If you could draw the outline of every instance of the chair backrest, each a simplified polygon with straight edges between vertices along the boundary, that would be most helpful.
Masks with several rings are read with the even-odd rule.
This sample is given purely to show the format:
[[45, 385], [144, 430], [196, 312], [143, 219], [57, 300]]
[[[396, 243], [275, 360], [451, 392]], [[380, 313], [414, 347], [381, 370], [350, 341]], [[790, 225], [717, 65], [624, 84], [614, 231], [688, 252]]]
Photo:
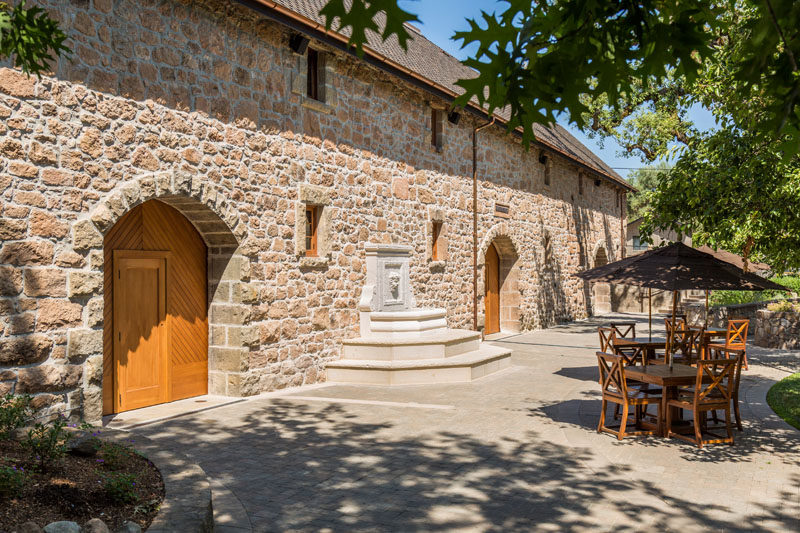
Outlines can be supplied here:
[[734, 320], [729, 320], [725, 346], [729, 348], [745, 349], [746, 345], [747, 335], [749, 324], [749, 319], [736, 319]]
[[[736, 372], [737, 364], [740, 364], [741, 358], [738, 357], [733, 359], [707, 359], [697, 361], [697, 371], [695, 387], [694, 400], [695, 404], [700, 403], [708, 398], [712, 392], [717, 391], [724, 400], [730, 401], [733, 395], [736, 382]], [[710, 381], [703, 384], [704, 380]]]
[[672, 353], [681, 352], [683, 356], [694, 360], [700, 357], [701, 346], [704, 332], [704, 329], [690, 329], [686, 328], [672, 331], [669, 346]]
[[613, 340], [615, 336], [615, 331], [613, 328], [605, 327], [598, 327], [598, 331], [600, 342], [600, 352], [610, 352], [612, 349]]
[[621, 338], [636, 338], [636, 329], [635, 331], [636, 323], [634, 322], [611, 322], [610, 327], [616, 332], [616, 337]]
[[627, 397], [628, 393], [624, 370], [624, 361], [622, 357], [608, 353], [600, 352], [596, 352], [598, 360], [599, 374], [601, 390], [604, 395], [609, 394], [617, 396]]
[[625, 366], [642, 365], [646, 365], [647, 363], [645, 351], [643, 346], [638, 344], [630, 345], [621, 345], [617, 342], [620, 338], [615, 335], [611, 342], [611, 350], [614, 354], [623, 358]]

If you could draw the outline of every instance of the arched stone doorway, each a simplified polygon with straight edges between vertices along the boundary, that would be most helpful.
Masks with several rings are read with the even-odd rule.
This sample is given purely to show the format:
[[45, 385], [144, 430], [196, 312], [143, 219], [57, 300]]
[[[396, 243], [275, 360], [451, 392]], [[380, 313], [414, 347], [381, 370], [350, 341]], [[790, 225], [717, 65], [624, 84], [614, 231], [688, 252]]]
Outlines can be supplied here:
[[485, 247], [482, 256], [483, 261], [484, 333], [487, 335], [500, 332], [520, 332], [520, 301], [518, 256], [516, 248], [510, 238], [505, 235], [496, 235]]
[[[611, 313], [611, 288], [610, 284], [604, 283], [595, 283], [593, 287], [593, 314]], [[601, 246], [596, 251], [594, 259], [594, 267], [602, 266], [608, 263], [608, 257], [605, 248]]]
[[133, 208], [117, 221], [104, 237], [104, 375], [104, 413], [119, 412], [204, 394], [208, 392], [208, 249], [202, 237], [186, 217], [176, 209], [158, 200], [150, 200]]

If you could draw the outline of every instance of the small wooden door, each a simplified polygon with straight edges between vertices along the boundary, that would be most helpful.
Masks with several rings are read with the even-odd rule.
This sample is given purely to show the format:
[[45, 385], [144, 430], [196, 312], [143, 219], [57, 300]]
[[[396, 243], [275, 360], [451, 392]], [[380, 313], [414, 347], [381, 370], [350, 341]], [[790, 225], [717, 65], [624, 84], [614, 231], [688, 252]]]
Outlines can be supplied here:
[[166, 306], [167, 252], [131, 250], [115, 250], [113, 257], [114, 325], [114, 346], [115, 388], [113, 398], [115, 413], [165, 402], [169, 398], [168, 329]]
[[499, 257], [493, 244], [487, 248], [485, 263], [486, 268], [485, 272], [486, 276], [485, 288], [486, 286], [485, 299], [485, 325], [484, 334], [490, 334], [500, 332], [500, 309], [499, 286]]

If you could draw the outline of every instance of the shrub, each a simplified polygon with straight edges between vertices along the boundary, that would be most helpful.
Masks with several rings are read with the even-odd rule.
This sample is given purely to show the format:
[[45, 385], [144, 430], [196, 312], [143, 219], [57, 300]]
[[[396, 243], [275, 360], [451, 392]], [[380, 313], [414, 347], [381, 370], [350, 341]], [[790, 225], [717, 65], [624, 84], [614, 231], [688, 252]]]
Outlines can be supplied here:
[[0, 498], [11, 496], [18, 496], [21, 492], [27, 480], [27, 474], [23, 468], [18, 468], [15, 466], [0, 466]]
[[28, 419], [31, 413], [31, 397], [27, 395], [16, 396], [12, 394], [7, 394], [0, 398], [0, 440], [5, 440], [11, 437], [15, 429], [23, 426]]
[[790, 302], [786, 300], [773, 303], [767, 305], [767, 310], [775, 312], [800, 312], [800, 304]]
[[60, 414], [56, 419], [49, 424], [37, 423], [33, 428], [29, 430], [27, 438], [22, 444], [29, 450], [33, 460], [37, 461], [40, 469], [45, 470], [57, 461], [64, 457], [68, 450], [67, 444], [71, 436], [64, 428], [67, 426], [66, 421]]
[[124, 467], [130, 458], [134, 453], [133, 449], [127, 445], [104, 441], [100, 443], [99, 450], [100, 457], [98, 461], [111, 470], [118, 470]]
[[[771, 300], [790, 298], [790, 293], [783, 291], [773, 291], [712, 291], [710, 298], [710, 305], [715, 306], [744, 304], [749, 303], [754, 303]], [[800, 293], [800, 277], [794, 276], [780, 276], [771, 278], [771, 280], [788, 288], [791, 292]]]
[[104, 489], [114, 502], [118, 504], [123, 504], [132, 503], [138, 501], [138, 496], [136, 492], [136, 475], [129, 473], [122, 473], [117, 472], [102, 476]]

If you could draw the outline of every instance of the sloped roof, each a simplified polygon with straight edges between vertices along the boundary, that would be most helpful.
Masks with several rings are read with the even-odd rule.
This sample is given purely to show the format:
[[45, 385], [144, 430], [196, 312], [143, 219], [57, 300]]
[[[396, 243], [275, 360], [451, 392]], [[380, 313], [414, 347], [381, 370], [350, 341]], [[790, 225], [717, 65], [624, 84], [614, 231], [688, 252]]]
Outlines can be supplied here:
[[[715, 250], [708, 246], [701, 246], [696, 249], [714, 256], [716, 258], [734, 265], [741, 269], [744, 269], [744, 261], [743, 257], [734, 253], [724, 250]], [[755, 272], [769, 271], [771, 268], [768, 264], [756, 262], [748, 262], [748, 271]]]
[[[414, 73], [435, 86], [441, 87], [454, 94], [463, 94], [463, 89], [454, 84], [458, 80], [476, 76], [476, 72], [423, 36], [420, 30], [411, 25], [407, 25], [412, 36], [408, 44], [408, 50], [404, 52], [395, 35], [384, 42], [378, 34], [367, 31], [366, 53], [373, 52]], [[627, 189], [633, 190], [633, 187], [611, 168], [607, 164], [560, 125], [546, 127], [536, 124], [533, 129], [538, 142], [575, 161], [579, 162]], [[305, 18], [312, 29], [324, 31], [324, 18], [318, 13], [328, 0], [257, 0], [264, 6], [274, 8], [281, 7]], [[508, 112], [495, 112], [497, 119], [505, 121], [509, 118]], [[346, 37], [350, 34], [348, 29], [337, 33]], [[382, 25], [383, 19], [377, 22]]]

